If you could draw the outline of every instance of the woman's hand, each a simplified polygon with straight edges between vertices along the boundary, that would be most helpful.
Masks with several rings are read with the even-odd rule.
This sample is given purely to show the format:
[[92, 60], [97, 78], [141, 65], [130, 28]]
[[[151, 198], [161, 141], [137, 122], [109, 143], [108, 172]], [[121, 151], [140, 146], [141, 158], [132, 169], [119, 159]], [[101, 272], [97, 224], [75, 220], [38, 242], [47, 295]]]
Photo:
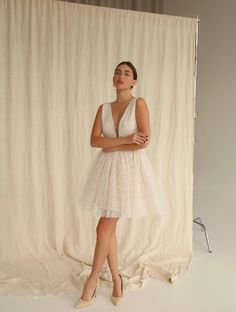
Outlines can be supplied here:
[[147, 143], [145, 142], [148, 141], [148, 135], [146, 135], [142, 132], [137, 132], [139, 133], [134, 133], [126, 137], [126, 141], [125, 144], [134, 144], [132, 143], [140, 145]]

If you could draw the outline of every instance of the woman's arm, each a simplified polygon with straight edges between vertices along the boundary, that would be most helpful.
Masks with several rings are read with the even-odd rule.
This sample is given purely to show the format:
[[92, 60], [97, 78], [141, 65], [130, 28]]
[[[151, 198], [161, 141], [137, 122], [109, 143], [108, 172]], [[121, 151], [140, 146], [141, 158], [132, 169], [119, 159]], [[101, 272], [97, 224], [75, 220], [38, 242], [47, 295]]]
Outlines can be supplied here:
[[135, 143], [127, 144], [122, 144], [115, 146], [107, 148], [103, 148], [104, 153], [105, 152], [120, 151], [125, 151], [142, 149], [147, 147], [150, 141], [150, 129], [149, 112], [148, 107], [144, 99], [140, 97], [136, 100], [136, 106], [135, 113], [138, 131], [139, 131], [148, 135], [147, 140], [145, 143], [140, 144], [140, 145]]
[[146, 147], [148, 143], [147, 144], [148, 140], [147, 142], [140, 145], [136, 144], [137, 143], [125, 144], [121, 144], [121, 145], [108, 148], [103, 148], [104, 153], [105, 152], [122, 151], [126, 151], [142, 149]]

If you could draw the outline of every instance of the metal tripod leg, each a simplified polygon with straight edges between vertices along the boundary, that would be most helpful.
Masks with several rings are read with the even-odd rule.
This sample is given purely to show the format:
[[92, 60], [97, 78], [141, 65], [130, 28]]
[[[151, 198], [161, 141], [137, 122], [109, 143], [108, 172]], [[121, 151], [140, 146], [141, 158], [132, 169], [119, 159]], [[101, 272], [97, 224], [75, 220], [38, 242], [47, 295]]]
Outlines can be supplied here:
[[209, 253], [213, 252], [212, 251], [210, 247], [208, 236], [206, 227], [202, 222], [201, 218], [199, 217], [195, 218], [194, 217], [193, 222], [194, 222], [199, 225], [201, 226], [201, 231], [203, 231], [204, 229], [205, 236], [207, 243]]

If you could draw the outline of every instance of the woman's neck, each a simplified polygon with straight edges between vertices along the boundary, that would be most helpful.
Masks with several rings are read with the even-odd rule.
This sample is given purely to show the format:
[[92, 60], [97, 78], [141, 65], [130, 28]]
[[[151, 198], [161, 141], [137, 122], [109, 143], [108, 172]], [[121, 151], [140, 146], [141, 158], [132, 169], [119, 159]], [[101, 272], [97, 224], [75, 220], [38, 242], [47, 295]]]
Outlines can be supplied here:
[[117, 93], [117, 97], [116, 102], [119, 104], [123, 104], [121, 103], [129, 101], [131, 100], [133, 96], [130, 92], [130, 90], [118, 90]]

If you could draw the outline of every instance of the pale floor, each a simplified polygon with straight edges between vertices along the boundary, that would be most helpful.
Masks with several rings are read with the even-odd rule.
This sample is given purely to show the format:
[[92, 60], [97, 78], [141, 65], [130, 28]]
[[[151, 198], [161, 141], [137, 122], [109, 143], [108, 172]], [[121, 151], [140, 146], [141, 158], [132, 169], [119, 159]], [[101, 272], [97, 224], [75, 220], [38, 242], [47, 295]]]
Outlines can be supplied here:
[[[74, 311], [78, 310], [102, 312], [116, 311], [118, 310], [128, 312], [132, 311], [141, 312], [168, 312], [172, 311], [191, 312], [236, 312], [236, 252], [234, 218], [223, 218], [223, 212], [222, 217], [218, 214], [201, 216], [203, 222], [207, 227], [212, 253], [208, 252], [204, 234], [196, 224], [193, 224], [193, 249], [194, 255], [192, 263], [189, 270], [182, 276], [172, 284], [150, 278], [146, 281], [146, 285], [142, 289], [126, 290], [124, 292], [125, 299], [121, 305], [117, 307], [113, 305], [110, 301], [111, 288], [102, 287], [98, 291], [92, 306], [81, 309], [74, 309], [73, 307], [79, 295], [65, 295], [32, 299], [23, 299], [8, 297], [0, 297], [0, 312], [36, 312], [40, 311], [47, 312], [55, 311], [60, 312]], [[195, 218], [200, 215], [194, 215]]]

